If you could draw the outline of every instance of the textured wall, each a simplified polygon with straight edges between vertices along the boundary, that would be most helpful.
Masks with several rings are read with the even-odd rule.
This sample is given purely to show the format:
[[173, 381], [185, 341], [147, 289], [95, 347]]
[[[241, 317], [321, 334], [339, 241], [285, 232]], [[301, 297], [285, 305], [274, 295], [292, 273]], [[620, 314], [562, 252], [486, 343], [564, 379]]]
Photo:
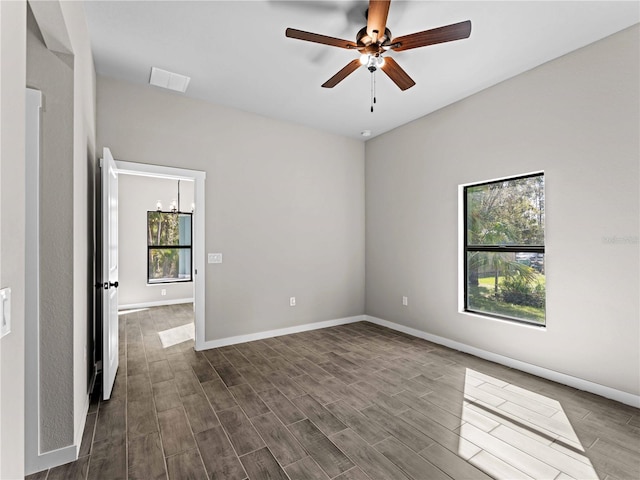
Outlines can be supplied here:
[[[638, 25], [541, 66], [366, 143], [366, 313], [505, 356], [633, 394], [640, 395], [639, 254], [639, 58]], [[543, 170], [546, 176], [546, 214], [547, 328], [541, 329], [460, 313], [458, 185]], [[409, 296], [409, 307], [402, 307], [401, 296]]]
[[51, 52], [44, 44], [35, 20], [29, 9], [27, 28], [27, 86], [41, 91], [43, 98], [41, 118], [40, 180], [40, 269], [40, 331], [40, 437], [42, 452], [73, 444], [73, 257], [74, 239], [72, 235], [73, 223], [73, 56]]

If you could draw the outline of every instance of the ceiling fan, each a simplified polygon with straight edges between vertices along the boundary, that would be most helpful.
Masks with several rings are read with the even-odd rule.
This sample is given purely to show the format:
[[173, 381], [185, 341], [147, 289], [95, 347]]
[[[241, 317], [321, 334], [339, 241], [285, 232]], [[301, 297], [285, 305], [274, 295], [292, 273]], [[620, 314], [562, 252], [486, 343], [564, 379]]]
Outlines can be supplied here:
[[[382, 57], [388, 50], [401, 51], [462, 39], [469, 37], [471, 32], [471, 21], [465, 21], [403, 36], [393, 38], [386, 24], [391, 0], [370, 0], [367, 15], [367, 25], [357, 33], [355, 42], [290, 28], [286, 29], [286, 37], [342, 48], [356, 50], [361, 54], [360, 58], [354, 59], [323, 84], [322, 87], [331, 89], [364, 64], [372, 74], [379, 68], [403, 91], [408, 89], [415, 85], [415, 81], [406, 73], [392, 57], [388, 56]], [[372, 104], [376, 102], [372, 92]], [[374, 83], [372, 76], [372, 91]]]

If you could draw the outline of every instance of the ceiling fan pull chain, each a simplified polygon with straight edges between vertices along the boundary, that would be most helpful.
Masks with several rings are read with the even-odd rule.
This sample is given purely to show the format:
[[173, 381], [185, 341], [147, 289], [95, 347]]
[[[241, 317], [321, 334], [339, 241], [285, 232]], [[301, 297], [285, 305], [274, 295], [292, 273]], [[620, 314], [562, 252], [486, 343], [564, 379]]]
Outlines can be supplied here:
[[374, 104], [377, 103], [376, 94], [376, 78], [375, 74], [376, 72], [374, 70], [373, 75], [373, 102]]
[[370, 102], [370, 110], [372, 114], [374, 110], [373, 106], [374, 102], [374, 75], [373, 71], [371, 74], [371, 83]]

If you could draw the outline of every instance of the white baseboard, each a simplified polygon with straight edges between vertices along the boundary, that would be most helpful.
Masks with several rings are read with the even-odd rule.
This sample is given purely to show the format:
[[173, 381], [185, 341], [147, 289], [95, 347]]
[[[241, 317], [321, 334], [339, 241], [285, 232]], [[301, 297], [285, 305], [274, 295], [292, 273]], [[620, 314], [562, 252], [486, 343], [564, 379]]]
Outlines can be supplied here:
[[576, 377], [494, 353], [442, 337], [428, 333], [409, 327], [368, 315], [364, 315], [364, 320], [382, 326], [420, 338], [497, 363], [523, 371], [549, 380], [608, 398], [640, 409], [640, 396], [632, 394]]
[[200, 345], [196, 345], [196, 350], [203, 350], [231, 345], [285, 335], [297, 333], [357, 322], [366, 320], [365, 315], [357, 315], [359, 316], [348, 317], [325, 321], [311, 323], [290, 327], [237, 336], [229, 337], [216, 340], [205, 341]]
[[162, 300], [163, 301], [146, 302], [130, 304], [121, 304], [118, 306], [118, 310], [123, 310], [143, 308], [147, 308], [159, 306], [174, 305], [176, 304], [193, 303], [194, 299], [192, 298], [182, 298], [184, 299]]

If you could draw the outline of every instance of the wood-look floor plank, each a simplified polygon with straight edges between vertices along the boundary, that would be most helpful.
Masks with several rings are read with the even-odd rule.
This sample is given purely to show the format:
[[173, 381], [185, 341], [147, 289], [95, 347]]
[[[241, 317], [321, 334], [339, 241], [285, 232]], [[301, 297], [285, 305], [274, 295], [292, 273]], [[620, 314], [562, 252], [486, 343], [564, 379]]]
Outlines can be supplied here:
[[355, 409], [362, 409], [372, 405], [373, 401], [370, 397], [352, 386], [349, 386], [337, 379], [333, 378], [321, 382], [321, 385], [329, 389], [342, 399], [346, 399]]
[[367, 475], [358, 467], [355, 467], [350, 470], [334, 478], [334, 480], [371, 480], [371, 478]]
[[152, 385], [148, 373], [142, 373], [140, 374], [128, 376], [126, 390], [127, 388], [127, 401], [138, 400], [142, 400], [149, 397], [151, 393], [151, 389]]
[[399, 480], [408, 478], [404, 473], [381, 453], [352, 431], [348, 429], [337, 433], [331, 437], [331, 440], [356, 463], [361, 470], [374, 480]]
[[451, 477], [457, 480], [492, 480], [490, 477], [461, 457], [435, 442], [434, 444], [418, 453], [420, 455]]
[[227, 387], [241, 384], [246, 383], [246, 381], [235, 368], [230, 363], [225, 365], [218, 365], [214, 367], [216, 371]]
[[509, 464], [515, 468], [534, 478], [555, 478], [561, 471], [539, 460], [533, 456], [469, 424], [465, 424], [460, 427], [460, 436], [484, 450]]
[[231, 392], [239, 406], [243, 409], [245, 413], [249, 418], [267, 413], [269, 409], [249, 384], [247, 383], [229, 387], [229, 391]]
[[185, 359], [182, 352], [176, 352], [171, 354], [166, 355], [166, 358], [175, 377], [178, 372], [186, 371], [190, 370], [190, 366]]
[[228, 435], [238, 455], [242, 455], [258, 449], [264, 446], [264, 443], [256, 431], [253, 426], [240, 407], [236, 407], [218, 412], [219, 419]]
[[259, 433], [274, 456], [282, 466], [286, 466], [307, 456], [307, 454], [305, 450], [288, 430], [273, 413], [270, 412], [263, 415], [251, 418], [251, 422]]
[[393, 415], [376, 405], [362, 410], [363, 414], [381, 426], [399, 440], [414, 451], [418, 452], [423, 449], [434, 443], [433, 439], [424, 434], [402, 418]]
[[127, 479], [126, 445], [124, 437], [117, 439], [107, 440], [95, 442], [93, 446], [93, 451], [90, 457], [87, 480], [104, 480]]
[[479, 452], [479, 448], [461, 437], [455, 432], [450, 430], [426, 416], [412, 409], [409, 409], [401, 414], [400, 417], [427, 436], [454, 453], [459, 454], [463, 448], [467, 459]]
[[[482, 450], [468, 461], [469, 462], [489, 475], [493, 478], [500, 479], [534, 480], [534, 478], [517, 469], [508, 463], [484, 450]], [[554, 480], [561, 478], [560, 473]], [[571, 479], [572, 477], [567, 477]]]
[[344, 399], [326, 406], [326, 407], [335, 417], [365, 440], [372, 445], [381, 441], [391, 435], [383, 427], [354, 408]]
[[174, 375], [167, 360], [163, 359], [149, 364], [149, 374], [152, 384], [172, 379]]
[[463, 405], [461, 399], [459, 407], [454, 408], [459, 412], [457, 416], [443, 409], [427, 400], [428, 396], [420, 397], [408, 391], [404, 391], [392, 397], [402, 402], [407, 406], [419, 412], [444, 426], [450, 430], [454, 430], [460, 426], [462, 422], [460, 417]]
[[302, 370], [311, 377], [316, 380], [319, 381], [325, 380], [331, 378], [331, 374], [330, 374], [307, 359], [305, 358], [294, 362], [294, 365]]
[[161, 480], [166, 479], [166, 469], [160, 439], [159, 433], [155, 432], [144, 436], [140, 436], [129, 440], [128, 445], [128, 478], [132, 480]]
[[219, 379], [214, 379], [209, 381], [202, 383], [202, 388], [209, 401], [216, 412], [222, 410], [231, 408], [237, 405], [236, 401], [222, 381]]
[[191, 369], [182, 373], [175, 378], [175, 381], [178, 392], [181, 397], [192, 395], [200, 392], [202, 388], [200, 383], [195, 375]]
[[640, 478], [640, 457], [632, 449], [625, 448], [602, 439], [598, 439], [589, 449], [587, 453], [589, 457], [600, 471], [604, 471], [620, 478]]
[[585, 480], [590, 479], [597, 479], [597, 475], [593, 468], [589, 464], [584, 462], [585, 456], [581, 461], [575, 458], [567, 455], [553, 448], [548, 444], [539, 442], [505, 425], [500, 425], [491, 431], [491, 435], [527, 453], [572, 477]]
[[427, 478], [430, 480], [450, 480], [450, 477], [419, 455], [408, 448], [393, 437], [390, 437], [375, 445], [375, 448], [402, 470], [411, 478], [415, 480], [419, 480]]
[[195, 435], [197, 444], [204, 464], [210, 479], [242, 480], [246, 478], [246, 474], [237, 456], [222, 427], [218, 426], [206, 431], [200, 432]]
[[190, 425], [193, 432], [196, 433], [206, 430], [208, 430], [220, 424], [209, 403], [203, 393], [199, 393], [192, 395], [181, 398]]
[[94, 442], [99, 441], [124, 437], [126, 433], [126, 426], [125, 422], [126, 416], [126, 403], [124, 399], [119, 399], [113, 398], [107, 402], [101, 402], [98, 412]]
[[340, 399], [340, 395], [329, 389], [316, 379], [306, 374], [295, 378], [296, 383], [304, 389], [308, 395], [311, 395], [315, 399], [322, 404], [326, 404], [334, 402]]
[[248, 474], [251, 479], [287, 480], [289, 480], [286, 474], [282, 469], [271, 453], [267, 448], [263, 448], [239, 457]]
[[351, 385], [362, 380], [355, 372], [346, 370], [341, 367], [330, 361], [326, 361], [317, 365], [329, 373], [334, 377], [347, 385]]
[[183, 452], [167, 458], [167, 467], [169, 480], [197, 480], [207, 478], [207, 475], [204, 469], [199, 451], [196, 449]]
[[46, 480], [86, 480], [88, 471], [89, 463], [91, 456], [84, 456], [73, 462], [69, 463], [50, 469]]
[[195, 448], [195, 443], [183, 407], [178, 407], [158, 413], [158, 419], [160, 426], [161, 437], [165, 456], [167, 457]]
[[146, 434], [158, 431], [158, 426], [156, 418], [156, 412], [151, 395], [145, 399], [132, 401], [127, 402], [127, 433], [130, 438], [140, 435], [146, 435]]
[[394, 415], [401, 413], [409, 408], [406, 404], [396, 398], [378, 390], [370, 384], [365, 382], [359, 382], [353, 385], [355, 389], [371, 399], [371, 401], [380, 407]]
[[352, 468], [354, 465], [344, 453], [339, 449], [319, 430], [307, 419], [290, 425], [289, 424], [288, 428], [323, 470], [332, 478]]
[[346, 426], [335, 417], [330, 411], [326, 409], [314, 398], [309, 395], [304, 395], [291, 400], [297, 408], [306, 415], [308, 419], [312, 421], [325, 435], [329, 436], [346, 428]]
[[286, 396], [290, 399], [305, 394], [306, 392], [303, 388], [292, 379], [284, 372], [279, 371], [267, 373], [265, 376], [277, 388]]
[[262, 399], [275, 415], [286, 425], [302, 420], [306, 417], [285, 395], [275, 388], [274, 388], [260, 392], [259, 394]]
[[79, 452], [78, 453], [78, 458], [90, 454], [92, 446], [93, 436], [95, 429], [97, 417], [97, 411], [96, 411], [87, 415]]
[[238, 371], [246, 380], [257, 393], [274, 388], [274, 385], [252, 365], [246, 367], [242, 367], [237, 369]]
[[302, 459], [285, 467], [285, 471], [291, 480], [330, 480], [327, 475], [310, 456], [307, 456]]
[[173, 379], [153, 384], [153, 394], [156, 411], [159, 412], [178, 407], [182, 405], [182, 402], [177, 389], [175, 381]]

